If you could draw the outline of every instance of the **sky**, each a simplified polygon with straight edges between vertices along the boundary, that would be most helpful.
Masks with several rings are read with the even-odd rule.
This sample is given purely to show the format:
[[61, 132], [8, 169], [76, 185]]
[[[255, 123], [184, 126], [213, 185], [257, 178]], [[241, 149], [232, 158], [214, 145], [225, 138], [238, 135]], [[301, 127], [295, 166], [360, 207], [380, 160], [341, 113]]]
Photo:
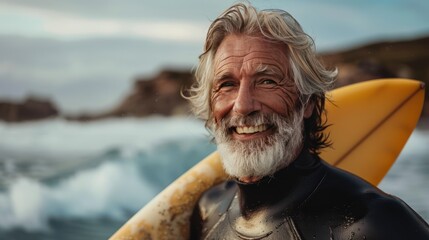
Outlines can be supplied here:
[[[201, 51], [208, 26], [221, 12], [236, 1], [226, 0], [184, 0], [178, 1], [160, 0], [156, 1], [138, 0], [97, 0], [85, 1], [81, 0], [65, 1], [39, 0], [0, 0], [0, 100], [21, 100], [29, 96], [37, 96], [51, 99], [63, 113], [101, 112], [115, 106], [131, 89], [136, 78], [140, 76], [151, 76], [164, 68], [190, 69], [196, 65], [197, 59]], [[364, 0], [354, 1], [332, 0], [319, 1], [303, 0], [252, 0], [252, 4], [259, 9], [272, 8], [281, 8], [291, 13], [301, 24], [306, 32], [314, 38], [318, 52], [335, 51], [382, 40], [409, 39], [429, 35], [429, 0]]]

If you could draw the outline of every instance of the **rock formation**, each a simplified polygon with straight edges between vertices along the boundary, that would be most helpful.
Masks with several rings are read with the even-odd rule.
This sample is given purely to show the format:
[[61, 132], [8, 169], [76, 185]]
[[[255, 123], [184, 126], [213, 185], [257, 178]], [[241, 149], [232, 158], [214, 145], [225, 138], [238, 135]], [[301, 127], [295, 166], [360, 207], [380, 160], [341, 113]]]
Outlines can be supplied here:
[[138, 117], [147, 116], [153, 114], [167, 115], [186, 114], [190, 113], [189, 106], [186, 100], [181, 95], [182, 90], [189, 88], [193, 81], [193, 77], [191, 71], [185, 71], [165, 70], [160, 72], [157, 76], [148, 79], [144, 78], [137, 79], [134, 85], [132, 92], [113, 110], [106, 115], [115, 116], [134, 116]]
[[82, 120], [80, 121], [94, 120], [109, 117], [142, 117], [156, 114], [166, 116], [184, 114], [190, 114], [190, 107], [187, 101], [181, 96], [181, 92], [189, 88], [194, 80], [193, 76], [190, 70], [175, 70], [169, 69], [161, 71], [157, 76], [147, 78], [143, 77], [136, 79], [133, 87], [129, 94], [112, 110], [102, 114], [94, 115], [68, 116], [67, 119], [74, 120]]
[[25, 121], [38, 120], [46, 118], [58, 116], [59, 113], [57, 109], [54, 104], [47, 100], [40, 99], [32, 97], [28, 97], [25, 101], [21, 102], [17, 102], [5, 101], [0, 102], [0, 120], [8, 122], [21, 122]]

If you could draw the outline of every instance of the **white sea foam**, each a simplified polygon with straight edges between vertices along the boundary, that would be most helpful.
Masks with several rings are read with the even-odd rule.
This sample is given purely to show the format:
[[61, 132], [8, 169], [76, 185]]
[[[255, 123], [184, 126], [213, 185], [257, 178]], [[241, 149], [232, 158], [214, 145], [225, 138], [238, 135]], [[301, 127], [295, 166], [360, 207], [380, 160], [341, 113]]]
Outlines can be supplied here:
[[[0, 161], [3, 165], [3, 172], [12, 176], [11, 172], [18, 172], [13, 179], [2, 179], [9, 181], [6, 189], [0, 192], [0, 229], [23, 228], [29, 231], [47, 230], [49, 218], [99, 218], [104, 217], [123, 220], [141, 207], [160, 190], [160, 185], [154, 181], [170, 181], [185, 168], [194, 163], [171, 165], [172, 161], [193, 149], [185, 143], [195, 144], [187, 139], [208, 139], [202, 122], [189, 118], [174, 118], [153, 117], [145, 119], [115, 119], [86, 123], [69, 122], [58, 119], [33, 123], [15, 124], [0, 123]], [[79, 156], [87, 159], [104, 157], [106, 159], [97, 165], [81, 169], [77, 168], [71, 169], [66, 176], [60, 176], [56, 179], [47, 181], [31, 178], [18, 167], [15, 162], [25, 163], [28, 168], [47, 160], [46, 156], [59, 165], [69, 165]], [[179, 142], [180, 146], [166, 146], [162, 147], [167, 142]], [[108, 154], [113, 148], [119, 151], [113, 157]], [[157, 153], [161, 147], [167, 152]], [[177, 152], [168, 152], [169, 147]], [[48, 170], [61, 169], [54, 167]], [[156, 173], [165, 175], [158, 177]]]
[[53, 185], [48, 185], [35, 180], [25, 178], [21, 178], [14, 182], [6, 192], [0, 194], [0, 227], [4, 228], [21, 227], [27, 230], [45, 230], [47, 227], [47, 222], [48, 218], [94, 218], [107, 217], [115, 219], [124, 219], [126, 212], [134, 212], [155, 195], [157, 189], [153, 186], [142, 179], [135, 165], [130, 163], [125, 164], [120, 162], [106, 162], [96, 168], [82, 171]]
[[[161, 189], [143, 176], [137, 163], [139, 159], [133, 158], [123, 158], [117, 161], [107, 161], [94, 168], [79, 171], [52, 184], [44, 183], [34, 179], [20, 178], [10, 185], [8, 190], [0, 194], [0, 228], [9, 229], [18, 227], [31, 231], [48, 230], [47, 223], [49, 218], [71, 219], [76, 218], [90, 219], [103, 218], [117, 219], [122, 221], [129, 217], [129, 213], [135, 212], [152, 198]], [[154, 167], [145, 170], [163, 172]], [[162, 167], [169, 163], [160, 163]]]
[[[126, 151], [132, 151], [136, 149], [150, 149], [162, 142], [168, 140], [185, 138], [189, 136], [206, 136], [207, 134], [202, 122], [190, 117], [177, 117], [173, 118], [157, 117], [150, 117], [143, 120], [130, 118], [124, 119], [109, 119], [84, 123], [80, 122], [71, 122], [60, 119], [49, 120], [29, 123], [9, 124], [0, 122], [0, 150], [11, 154], [15, 156], [56, 156], [87, 156], [100, 154], [107, 149], [120, 148]], [[55, 157], [62, 162], [64, 158], [59, 159]]]
[[0, 195], [0, 212], [2, 217], [0, 219], [0, 228], [9, 228], [17, 226], [20, 226], [27, 230], [33, 230], [46, 229], [47, 214], [44, 212], [45, 208], [45, 203], [43, 198], [44, 194], [44, 189], [42, 185], [28, 179], [22, 179], [16, 182], [12, 188], [10, 188], [8, 192]]

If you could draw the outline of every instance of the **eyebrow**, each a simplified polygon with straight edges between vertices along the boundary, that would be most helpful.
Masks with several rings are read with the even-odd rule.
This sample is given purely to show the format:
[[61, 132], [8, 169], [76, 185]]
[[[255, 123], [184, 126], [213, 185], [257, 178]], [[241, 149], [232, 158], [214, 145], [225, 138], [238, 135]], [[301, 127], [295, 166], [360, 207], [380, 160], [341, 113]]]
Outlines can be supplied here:
[[232, 73], [228, 72], [227, 72], [220, 74], [216, 76], [216, 74], [213, 79], [213, 83], [217, 83], [218, 82], [232, 77]]
[[[254, 71], [254, 75], [257, 76], [271, 76], [278, 77], [282, 79], [285, 77], [285, 73], [282, 72], [278, 67], [271, 65], [264, 64], [261, 64], [257, 65]], [[233, 78], [234, 74], [231, 72], [227, 71], [225, 72], [214, 76], [213, 81], [215, 83], [229, 78]]]
[[278, 76], [282, 78], [286, 77], [285, 76], [285, 73], [284, 73], [278, 68], [274, 66], [269, 65], [259, 64], [255, 69], [255, 75], [267, 75]]

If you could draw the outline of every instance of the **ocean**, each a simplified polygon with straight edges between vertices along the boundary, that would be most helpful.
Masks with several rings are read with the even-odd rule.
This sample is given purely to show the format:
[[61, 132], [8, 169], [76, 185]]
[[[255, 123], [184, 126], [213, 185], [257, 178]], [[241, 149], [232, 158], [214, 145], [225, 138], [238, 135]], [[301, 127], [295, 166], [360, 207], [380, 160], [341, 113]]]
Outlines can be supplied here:
[[[24, 123], [0, 123], [0, 239], [16, 240], [75, 239], [106, 239], [139, 209], [172, 181], [204, 157], [215, 149], [202, 122], [190, 117], [160, 117], [155, 116], [142, 119], [132, 118], [103, 120], [84, 123], [55, 119]], [[418, 129], [414, 131], [399, 158], [379, 186], [382, 190], [402, 198], [427, 221], [429, 221], [429, 189], [426, 185], [429, 180], [429, 130]]]

